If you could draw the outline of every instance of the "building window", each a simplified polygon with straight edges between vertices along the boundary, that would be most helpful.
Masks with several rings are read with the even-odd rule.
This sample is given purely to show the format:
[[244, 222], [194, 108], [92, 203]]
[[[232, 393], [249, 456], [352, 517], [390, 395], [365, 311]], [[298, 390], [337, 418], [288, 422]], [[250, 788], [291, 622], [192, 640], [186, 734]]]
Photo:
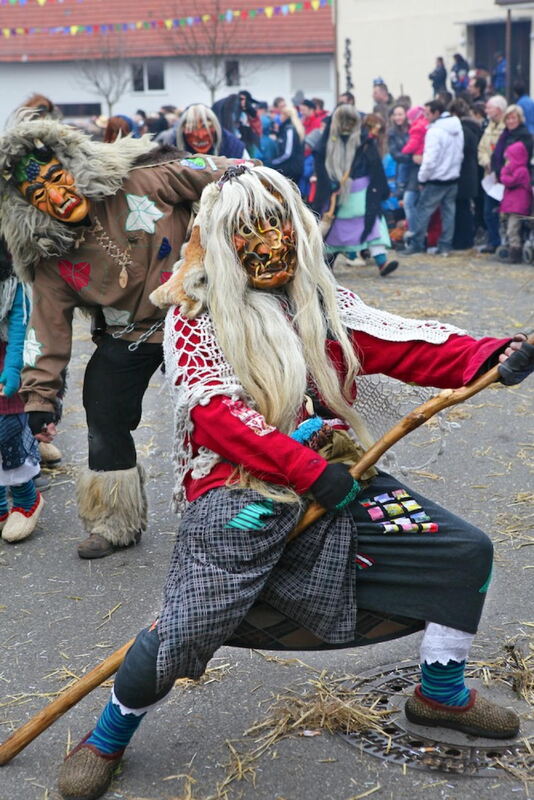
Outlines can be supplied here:
[[225, 62], [225, 66], [226, 86], [236, 86], [240, 85], [240, 79], [239, 60], [227, 60]]
[[78, 118], [100, 116], [101, 114], [101, 103], [59, 103], [57, 105], [65, 118]]
[[134, 92], [161, 91], [165, 89], [164, 68], [164, 62], [161, 60], [151, 60], [147, 62], [132, 64], [132, 86]]

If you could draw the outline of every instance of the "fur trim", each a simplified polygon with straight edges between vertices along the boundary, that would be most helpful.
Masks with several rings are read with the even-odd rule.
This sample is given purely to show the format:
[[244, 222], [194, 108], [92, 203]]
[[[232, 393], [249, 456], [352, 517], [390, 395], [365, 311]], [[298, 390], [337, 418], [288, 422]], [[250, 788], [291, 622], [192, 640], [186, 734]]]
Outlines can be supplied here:
[[88, 534], [97, 533], [115, 546], [127, 546], [134, 542], [136, 533], [147, 529], [147, 502], [145, 488], [145, 473], [140, 464], [130, 469], [106, 471], [83, 470], [77, 477], [76, 493], [79, 516]]
[[14, 270], [22, 281], [33, 281], [33, 270], [37, 261], [44, 257], [60, 256], [69, 251], [83, 230], [83, 226], [70, 226], [41, 212], [26, 202], [14, 184], [6, 178], [21, 157], [35, 149], [36, 139], [52, 150], [60, 161], [74, 176], [77, 188], [82, 194], [97, 201], [117, 193], [137, 159], [157, 147], [148, 135], [136, 140], [130, 136], [118, 139], [112, 143], [95, 142], [83, 132], [55, 120], [45, 119], [28, 119], [28, 114], [19, 114], [13, 126], [0, 137], [0, 230], [12, 255]]
[[168, 144], [162, 144], [156, 148], [138, 157], [135, 162], [133, 169], [144, 167], [156, 166], [163, 163], [167, 163], [176, 160], [182, 159], [191, 155], [186, 151]]
[[205, 301], [205, 297], [201, 290], [205, 285], [205, 274], [203, 263], [205, 253], [200, 241], [200, 228], [195, 225], [192, 230], [191, 238], [184, 247], [183, 256], [175, 266], [176, 267], [170, 279], [149, 295], [149, 300], [156, 306], [164, 309], [174, 305], [179, 305], [186, 316], [194, 317], [200, 310], [201, 306]]

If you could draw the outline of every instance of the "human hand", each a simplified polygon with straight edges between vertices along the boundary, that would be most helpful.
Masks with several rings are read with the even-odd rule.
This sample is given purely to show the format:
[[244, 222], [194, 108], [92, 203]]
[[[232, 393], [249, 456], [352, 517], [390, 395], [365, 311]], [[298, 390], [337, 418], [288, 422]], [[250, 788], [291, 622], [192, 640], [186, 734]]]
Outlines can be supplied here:
[[57, 428], [55, 423], [50, 423], [44, 427], [39, 433], [35, 434], [34, 438], [40, 442], [51, 443], [57, 434]]
[[8, 397], [12, 397], [17, 392], [20, 387], [20, 370], [14, 367], [8, 367], [4, 367], [4, 369], [0, 375], [0, 379], [1, 395]]
[[412, 157], [413, 163], [418, 164], [418, 165], [422, 164], [423, 159], [423, 155], [421, 154], [413, 154]]
[[[55, 432], [55, 415], [53, 412], [45, 411], [30, 411], [28, 414], [28, 422], [30, 429], [35, 436], [42, 435], [46, 435], [49, 426], [52, 424]], [[42, 439], [43, 441], [47, 441], [47, 439]]]
[[499, 362], [498, 370], [500, 375], [500, 379], [503, 384], [509, 386], [519, 384], [534, 371], [534, 344], [527, 342], [528, 334], [520, 333], [515, 336], [504, 352], [499, 357]]

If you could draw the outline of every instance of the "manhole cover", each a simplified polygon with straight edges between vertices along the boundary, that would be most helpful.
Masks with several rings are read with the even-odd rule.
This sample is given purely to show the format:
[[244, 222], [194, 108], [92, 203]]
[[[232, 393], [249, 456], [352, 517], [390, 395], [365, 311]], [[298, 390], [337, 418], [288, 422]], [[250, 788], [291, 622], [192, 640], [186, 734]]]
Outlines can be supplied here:
[[377, 710], [389, 710], [394, 712], [384, 722], [383, 733], [372, 731], [342, 736], [350, 745], [373, 756], [415, 769], [453, 773], [478, 777], [495, 777], [497, 772], [504, 769], [517, 777], [531, 773], [534, 765], [533, 749], [528, 740], [534, 736], [534, 721], [528, 713], [532, 709], [503, 684], [493, 682], [490, 691], [477, 676], [483, 672], [471, 664], [468, 669], [469, 686], [491, 692], [491, 699], [515, 710], [521, 717], [521, 738], [510, 740], [493, 740], [473, 737], [443, 728], [428, 728], [410, 723], [404, 714], [404, 702], [413, 691], [420, 678], [418, 661], [389, 665], [364, 673], [345, 687], [361, 695], [363, 704], [373, 704]]

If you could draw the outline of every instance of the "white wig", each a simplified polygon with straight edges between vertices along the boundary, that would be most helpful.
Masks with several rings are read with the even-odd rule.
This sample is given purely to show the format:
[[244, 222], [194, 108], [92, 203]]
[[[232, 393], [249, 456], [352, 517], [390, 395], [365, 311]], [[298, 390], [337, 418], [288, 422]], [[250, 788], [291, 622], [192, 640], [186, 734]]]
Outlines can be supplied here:
[[203, 104], [193, 104], [186, 108], [180, 117], [176, 125], [176, 143], [177, 147], [183, 150], [189, 150], [184, 134], [189, 133], [197, 127], [200, 121], [206, 129], [213, 128], [214, 132], [213, 151], [213, 155], [219, 155], [220, 148], [222, 140], [222, 129], [219, 120], [213, 111], [207, 106]]
[[[353, 105], [343, 104], [336, 108], [332, 118], [331, 127], [326, 149], [326, 159], [325, 164], [327, 173], [331, 179], [339, 183], [350, 169], [357, 149], [361, 140], [361, 117]], [[342, 136], [345, 130], [353, 130], [348, 136]], [[348, 181], [345, 186], [348, 190]]]
[[[203, 192], [197, 219], [204, 256], [202, 264], [184, 279], [184, 290], [197, 301], [195, 312], [209, 311], [223, 351], [243, 386], [267, 421], [287, 433], [294, 429], [309, 382], [315, 385], [324, 401], [338, 416], [347, 420], [363, 444], [368, 444], [368, 437], [359, 417], [350, 404], [350, 389], [359, 370], [359, 363], [338, 312], [334, 277], [324, 262], [323, 245], [316, 218], [305, 205], [296, 186], [277, 172], [265, 167], [254, 167], [227, 181], [209, 185]], [[294, 279], [281, 290], [268, 291], [251, 288], [244, 268], [238, 257], [233, 240], [234, 233], [244, 225], [254, 226], [258, 219], [264, 219], [274, 214], [292, 225], [296, 243], [297, 265]], [[343, 387], [326, 351], [327, 337], [339, 341], [348, 375]]]

